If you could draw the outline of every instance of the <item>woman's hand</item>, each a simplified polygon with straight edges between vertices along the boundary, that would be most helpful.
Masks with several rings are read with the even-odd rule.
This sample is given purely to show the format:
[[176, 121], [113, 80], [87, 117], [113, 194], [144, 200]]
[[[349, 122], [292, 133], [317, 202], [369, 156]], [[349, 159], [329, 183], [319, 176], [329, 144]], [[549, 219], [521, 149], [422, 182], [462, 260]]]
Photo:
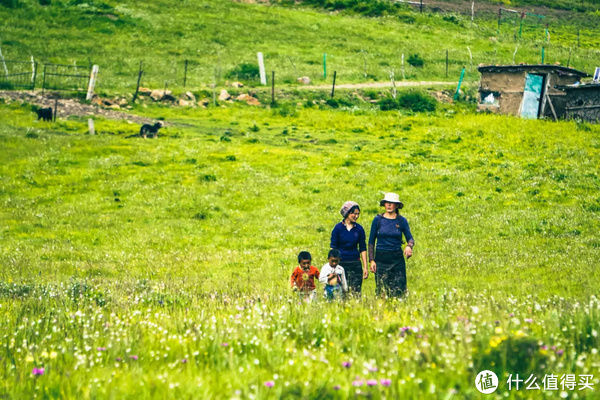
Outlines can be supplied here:
[[370, 260], [370, 268], [371, 272], [376, 273], [376, 263], [373, 259], [371, 262]]
[[367, 270], [366, 267], [363, 271], [363, 279], [367, 279], [369, 274], [368, 268]]
[[413, 252], [412, 253], [412, 248], [410, 246], [406, 246], [404, 250], [404, 254], [407, 259], [411, 257]]

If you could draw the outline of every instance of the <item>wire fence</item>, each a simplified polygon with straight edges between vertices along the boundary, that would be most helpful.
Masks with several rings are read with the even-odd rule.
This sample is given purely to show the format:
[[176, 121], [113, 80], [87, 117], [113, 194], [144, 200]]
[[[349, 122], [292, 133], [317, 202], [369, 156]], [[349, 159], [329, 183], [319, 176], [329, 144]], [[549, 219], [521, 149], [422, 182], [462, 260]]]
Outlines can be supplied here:
[[37, 72], [37, 62], [31, 61], [2, 60], [0, 68], [0, 89], [11, 90], [13, 89], [34, 90]]
[[46, 90], [59, 91], [76, 91], [80, 92], [86, 90], [89, 82], [91, 65], [86, 67], [74, 65], [54, 64], [44, 64], [43, 72], [42, 93]]

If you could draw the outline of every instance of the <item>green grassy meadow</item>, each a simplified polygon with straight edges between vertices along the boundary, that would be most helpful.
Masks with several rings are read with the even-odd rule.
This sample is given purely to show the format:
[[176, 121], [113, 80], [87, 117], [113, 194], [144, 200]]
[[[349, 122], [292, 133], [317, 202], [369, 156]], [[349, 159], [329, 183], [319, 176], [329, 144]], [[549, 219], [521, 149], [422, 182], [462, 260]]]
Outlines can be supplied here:
[[[544, 1], [545, 6], [574, 13], [552, 20], [550, 42], [540, 35], [540, 27], [526, 26], [522, 39], [515, 39], [516, 24], [505, 23], [499, 33], [493, 15], [478, 19], [472, 27], [468, 16], [406, 10], [376, 18], [283, 1], [268, 5], [228, 1], [65, 1], [0, 0], [0, 44], [4, 58], [81, 65], [100, 64], [97, 93], [131, 99], [140, 61], [145, 65], [142, 86], [194, 92], [197, 98], [213, 98], [209, 85], [224, 86], [227, 72], [243, 63], [254, 63], [257, 50], [264, 53], [268, 71], [277, 72], [277, 104], [269, 106], [270, 92], [253, 82], [231, 94], [250, 92], [263, 104], [255, 107], [221, 101], [206, 108], [177, 107], [141, 100], [122, 112], [167, 122], [157, 139], [128, 138], [140, 131], [137, 123], [94, 116], [96, 135], [88, 135], [87, 117], [61, 114], [55, 123], [37, 121], [29, 103], [0, 101], [0, 399], [482, 399], [599, 399], [600, 302], [598, 292], [600, 249], [600, 126], [574, 121], [528, 120], [475, 112], [473, 101], [480, 63], [537, 62], [543, 45], [547, 63], [561, 62], [591, 73], [598, 62], [595, 2]], [[409, 294], [401, 299], [377, 299], [372, 273], [364, 283], [362, 298], [338, 302], [302, 302], [288, 287], [298, 252], [309, 250], [318, 269], [326, 262], [331, 229], [340, 220], [339, 207], [350, 198], [361, 205], [360, 223], [368, 231], [384, 191], [399, 192], [416, 243], [414, 256], [407, 262]], [[424, 68], [405, 65], [405, 80], [456, 80], [463, 65], [468, 69], [461, 99], [430, 112], [382, 111], [373, 101], [388, 96], [389, 89], [337, 90], [334, 102], [327, 92], [299, 90], [295, 79], [306, 74], [317, 84], [330, 83], [332, 71], [338, 71], [338, 83], [387, 81], [391, 70], [401, 80], [401, 55], [420, 54]], [[481, 370], [495, 371], [500, 381], [497, 392], [484, 396], [474, 386]], [[530, 0], [496, 2], [492, 5], [532, 7]], [[189, 60], [188, 85], [183, 89], [183, 60]], [[555, 377], [555, 387], [544, 390], [542, 379]], [[518, 374], [523, 381], [519, 389], [507, 385]], [[322, 55], [327, 52], [328, 77], [323, 77]], [[453, 95], [453, 84], [434, 94]], [[534, 377], [541, 389], [525, 389]], [[446, 48], [449, 52], [449, 78], [445, 73]]]
[[[264, 108], [236, 106], [191, 110], [136, 106], [134, 113], [163, 116], [170, 124], [156, 140], [125, 139], [139, 128], [125, 122], [96, 119], [97, 136], [86, 135], [87, 123], [74, 117], [54, 123], [36, 122], [28, 107], [14, 103], [0, 106], [0, 190], [1, 212], [0, 328], [0, 398], [38, 398], [481, 398], [473, 383], [479, 370], [492, 369], [500, 378], [500, 389], [489, 398], [595, 398], [598, 383], [600, 304], [597, 297], [600, 218], [599, 176], [600, 140], [598, 126], [571, 122], [528, 121], [507, 117], [472, 113], [468, 107], [444, 106], [433, 113], [382, 112], [372, 109]], [[359, 221], [368, 231], [383, 190], [400, 192], [416, 243], [415, 256], [408, 261], [409, 296], [399, 301], [375, 299], [373, 276], [365, 282], [363, 299], [344, 302], [303, 304], [290, 292], [288, 280], [300, 250], [310, 250], [319, 269], [326, 260], [330, 231], [339, 219], [338, 208], [347, 199], [357, 200], [364, 210]], [[517, 372], [520, 376], [555, 374], [593, 375], [594, 390], [561, 388], [557, 391], [508, 390], [506, 380]], [[34, 375], [34, 368], [44, 368], [44, 375]]]
[[[470, 16], [429, 12], [420, 14], [413, 8], [400, 9], [397, 14], [365, 19], [360, 14], [314, 8], [300, 4], [295, 6], [254, 4], [216, 0], [174, 2], [170, 0], [117, 2], [109, 0], [79, 1], [50, 1], [45, 7], [35, 0], [19, 0], [14, 8], [0, 7], [0, 18], [6, 28], [2, 32], [0, 45], [5, 59], [27, 61], [33, 56], [39, 63], [38, 88], [42, 83], [41, 75], [44, 62], [84, 66], [97, 63], [100, 67], [98, 91], [107, 93], [135, 91], [140, 62], [143, 62], [142, 86], [183, 90], [184, 73], [187, 89], [205, 88], [215, 83], [219, 86], [236, 79], [226, 74], [242, 63], [257, 63], [256, 52], [263, 52], [268, 77], [275, 70], [277, 85], [295, 85], [297, 77], [308, 76], [315, 84], [330, 83], [335, 70], [338, 83], [388, 81], [392, 71], [397, 80], [439, 80], [456, 82], [464, 65], [467, 81], [478, 81], [477, 64], [541, 63], [543, 50], [545, 64], [558, 62], [592, 74], [598, 58], [598, 36], [595, 29], [600, 18], [592, 3], [587, 3], [582, 11], [577, 11], [578, 2], [560, 18], [549, 15], [544, 19], [526, 18], [519, 38], [519, 21], [511, 13], [504, 18], [499, 28], [494, 15], [482, 12], [472, 25]], [[416, 54], [425, 62], [421, 68], [408, 64], [408, 57]], [[323, 70], [323, 54], [327, 54], [326, 77]], [[545, 32], [545, 23], [549, 24], [549, 38]], [[530, 13], [528, 4], [519, 4]], [[448, 69], [446, 73], [446, 51], [448, 51]], [[498, 7], [512, 5], [497, 3]], [[259, 83], [245, 81], [253, 86]]]

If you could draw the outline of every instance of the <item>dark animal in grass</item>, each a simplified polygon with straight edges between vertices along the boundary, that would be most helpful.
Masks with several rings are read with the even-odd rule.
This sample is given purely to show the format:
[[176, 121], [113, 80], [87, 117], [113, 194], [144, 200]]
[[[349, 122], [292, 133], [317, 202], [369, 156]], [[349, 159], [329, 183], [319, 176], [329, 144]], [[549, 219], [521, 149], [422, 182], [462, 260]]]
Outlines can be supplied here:
[[149, 135], [153, 138], [157, 137], [158, 133], [158, 131], [163, 125], [164, 124], [160, 121], [153, 125], [147, 124], [142, 125], [139, 135], [145, 138]]
[[44, 121], [52, 121], [53, 115], [53, 111], [51, 107], [46, 107], [48, 108], [39, 108], [35, 110], [38, 116], [38, 120], [42, 119]]

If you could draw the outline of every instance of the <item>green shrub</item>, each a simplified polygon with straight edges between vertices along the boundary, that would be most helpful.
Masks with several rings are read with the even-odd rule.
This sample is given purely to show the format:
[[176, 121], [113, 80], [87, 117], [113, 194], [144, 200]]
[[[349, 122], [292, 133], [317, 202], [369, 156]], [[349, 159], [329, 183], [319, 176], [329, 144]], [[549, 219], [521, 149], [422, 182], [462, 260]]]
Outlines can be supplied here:
[[253, 80], [257, 80], [260, 74], [259, 72], [259, 68], [257, 65], [248, 63], [243, 63], [238, 65], [227, 73], [225, 76], [229, 79]]
[[401, 109], [407, 109], [416, 112], [435, 111], [438, 102], [432, 97], [426, 93], [417, 90], [403, 93], [399, 93], [396, 99], [389, 97], [381, 99], [378, 103], [382, 111]]
[[417, 67], [421, 67], [424, 65], [424, 61], [421, 57], [420, 55], [415, 53], [415, 54], [410, 55], [407, 60], [408, 63], [412, 66]]
[[396, 99], [400, 107], [408, 109], [415, 112], [434, 111], [437, 105], [437, 101], [431, 96], [426, 93], [418, 91], [411, 91], [399, 94]]

